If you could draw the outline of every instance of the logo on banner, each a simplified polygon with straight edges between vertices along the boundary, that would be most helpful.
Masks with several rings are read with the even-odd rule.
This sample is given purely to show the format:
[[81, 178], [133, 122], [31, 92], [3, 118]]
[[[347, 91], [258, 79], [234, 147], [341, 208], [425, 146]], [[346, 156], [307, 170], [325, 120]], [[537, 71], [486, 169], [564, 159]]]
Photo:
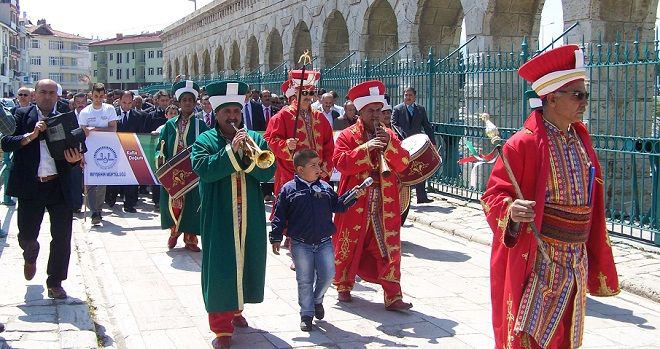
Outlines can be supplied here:
[[105, 146], [100, 146], [95, 152], [93, 156], [96, 164], [100, 169], [107, 170], [113, 168], [117, 164], [118, 158], [116, 152], [112, 148]]

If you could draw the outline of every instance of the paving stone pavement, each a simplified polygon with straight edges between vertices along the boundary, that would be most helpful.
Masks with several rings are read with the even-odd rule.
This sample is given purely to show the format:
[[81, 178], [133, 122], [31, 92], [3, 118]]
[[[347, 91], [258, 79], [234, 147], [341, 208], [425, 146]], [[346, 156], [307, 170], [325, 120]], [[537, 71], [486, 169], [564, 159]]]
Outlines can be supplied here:
[[[7, 322], [7, 332], [0, 334], [0, 348], [73, 347], [85, 348], [96, 347], [96, 337], [84, 343], [85, 335], [95, 325], [103, 347], [124, 348], [208, 348], [213, 337], [209, 329], [202, 299], [199, 274], [201, 254], [184, 251], [182, 241], [173, 251], [166, 248], [167, 233], [158, 227], [157, 215], [144, 204], [138, 205], [138, 214], [123, 214], [120, 203], [105, 218], [103, 226], [90, 229], [90, 222], [74, 222], [74, 243], [76, 247], [65, 288], [77, 301], [57, 303], [43, 298], [45, 255], [42, 251], [36, 280], [25, 282], [22, 278], [22, 259], [15, 238], [16, 228], [10, 229], [9, 240], [0, 239], [0, 264], [4, 282], [0, 287], [0, 321]], [[268, 252], [265, 299], [261, 304], [247, 305], [244, 313], [250, 325], [249, 329], [237, 329], [232, 348], [385, 348], [400, 347], [423, 348], [493, 348], [490, 320], [488, 269], [490, 249], [485, 245], [467, 240], [456, 232], [460, 227], [478, 231], [486, 226], [477, 222], [478, 209], [436, 198], [436, 202], [413, 208], [410, 216], [417, 222], [407, 224], [402, 231], [403, 244], [402, 281], [404, 298], [414, 304], [413, 311], [401, 314], [384, 311], [382, 291], [375, 285], [361, 282], [356, 285], [353, 304], [338, 304], [334, 287], [329, 290], [325, 299], [326, 319], [315, 322], [316, 329], [310, 333], [300, 332], [295, 273], [289, 270], [290, 258], [286, 255], [276, 256]], [[656, 302], [623, 291], [620, 296], [612, 298], [589, 298], [584, 348], [651, 348], [660, 343], [660, 308]], [[81, 305], [93, 305], [93, 321], [83, 315]], [[62, 333], [80, 333], [81, 339], [73, 342]], [[26, 284], [38, 291], [26, 301]], [[434, 217], [431, 225], [422, 224], [424, 215]], [[453, 230], [435, 228], [444, 220]], [[48, 233], [42, 233], [42, 246], [47, 246]], [[74, 313], [65, 317], [53, 315], [63, 312]], [[36, 327], [21, 327], [24, 322]], [[38, 304], [50, 309], [33, 308]]]

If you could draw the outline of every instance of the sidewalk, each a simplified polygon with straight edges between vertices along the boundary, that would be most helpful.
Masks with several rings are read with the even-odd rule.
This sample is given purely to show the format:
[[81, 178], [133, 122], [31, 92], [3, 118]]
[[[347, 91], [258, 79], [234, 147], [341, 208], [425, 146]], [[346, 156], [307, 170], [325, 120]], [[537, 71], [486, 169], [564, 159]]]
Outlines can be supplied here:
[[[486, 221], [480, 204], [476, 202], [469, 202], [445, 195], [429, 193], [429, 197], [436, 199], [433, 203], [418, 205], [412, 204], [407, 222], [429, 226], [442, 233], [457, 236], [484, 245], [491, 246], [492, 233]], [[610, 235], [621, 288], [629, 292], [654, 301], [660, 303], [660, 247], [644, 243], [614, 235]]]

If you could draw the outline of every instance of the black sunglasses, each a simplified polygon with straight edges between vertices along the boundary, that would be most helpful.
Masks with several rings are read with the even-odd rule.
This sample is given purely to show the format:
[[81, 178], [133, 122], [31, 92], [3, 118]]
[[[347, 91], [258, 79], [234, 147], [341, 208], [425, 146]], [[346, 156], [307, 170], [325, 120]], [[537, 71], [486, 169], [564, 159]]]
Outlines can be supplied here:
[[553, 93], [563, 93], [567, 94], [580, 101], [584, 100], [588, 100], [590, 94], [588, 93], [590, 92], [572, 91], [564, 91], [558, 90], [560, 91], [556, 91]]
[[312, 96], [316, 95], [317, 91], [315, 90], [302, 90], [301, 93], [302, 96]]
[[29, 94], [20, 94], [19, 92], [18, 96], [25, 97], [29, 96]]

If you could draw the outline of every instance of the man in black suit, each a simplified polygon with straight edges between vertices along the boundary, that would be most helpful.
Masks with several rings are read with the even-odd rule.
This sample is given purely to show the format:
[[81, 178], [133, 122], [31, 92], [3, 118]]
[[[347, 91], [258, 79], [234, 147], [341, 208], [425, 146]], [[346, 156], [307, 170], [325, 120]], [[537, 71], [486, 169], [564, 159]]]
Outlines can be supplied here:
[[245, 105], [243, 109], [243, 122], [247, 129], [257, 131], [266, 131], [266, 121], [264, 117], [263, 110], [263, 105], [251, 98]]
[[217, 121], [214, 115], [211, 104], [209, 100], [209, 95], [204, 95], [200, 101], [202, 108], [201, 112], [196, 113], [196, 117], [200, 120], [204, 121], [208, 127], [212, 129], [215, 128]]
[[[15, 153], [7, 190], [8, 194], [18, 198], [18, 238], [25, 262], [24, 267], [24, 277], [30, 281], [36, 273], [36, 263], [39, 250], [38, 236], [45, 209], [48, 210], [51, 223], [51, 234], [50, 253], [47, 269], [47, 286], [49, 298], [64, 299], [67, 295], [61, 284], [67, 277], [71, 248], [73, 208], [68, 193], [70, 189], [70, 169], [82, 159], [82, 154], [76, 149], [66, 149], [65, 160], [53, 160], [43, 135], [47, 128], [46, 119], [58, 114], [55, 109], [58, 100], [57, 83], [49, 79], [37, 81], [35, 87], [36, 105], [18, 109], [15, 116], [16, 129], [12, 136], [3, 136], [1, 143], [3, 151]], [[74, 133], [77, 140], [84, 141], [84, 133], [79, 127]]]
[[[145, 117], [143, 112], [133, 108], [134, 93], [128, 90], [122, 92], [120, 99], [120, 106], [115, 109], [119, 118], [117, 128], [117, 132], [137, 133], [141, 132]], [[110, 207], [114, 206], [118, 194], [123, 193], [124, 197], [124, 211], [130, 213], [136, 213], [135, 205], [137, 204], [139, 187], [138, 185], [126, 185], [122, 186], [108, 186], [106, 189], [105, 201]]]
[[[435, 147], [435, 140], [433, 131], [424, 107], [415, 103], [416, 99], [416, 90], [412, 87], [407, 87], [404, 92], [404, 102], [394, 107], [391, 119], [391, 126], [401, 135], [405, 138], [425, 132]], [[426, 180], [414, 186], [416, 191], [417, 203], [428, 203], [434, 200], [427, 198], [426, 187]]]
[[[154, 95], [154, 99], [156, 102], [156, 106], [153, 111], [152, 111], [146, 115], [145, 120], [141, 132], [150, 133], [162, 125], [164, 125], [167, 120], [165, 114], [165, 110], [170, 103], [170, 97], [168, 92], [164, 90], [160, 90]], [[152, 188], [152, 200], [154, 204], [154, 210], [158, 212], [159, 211], [160, 193], [160, 187], [155, 185]]]

